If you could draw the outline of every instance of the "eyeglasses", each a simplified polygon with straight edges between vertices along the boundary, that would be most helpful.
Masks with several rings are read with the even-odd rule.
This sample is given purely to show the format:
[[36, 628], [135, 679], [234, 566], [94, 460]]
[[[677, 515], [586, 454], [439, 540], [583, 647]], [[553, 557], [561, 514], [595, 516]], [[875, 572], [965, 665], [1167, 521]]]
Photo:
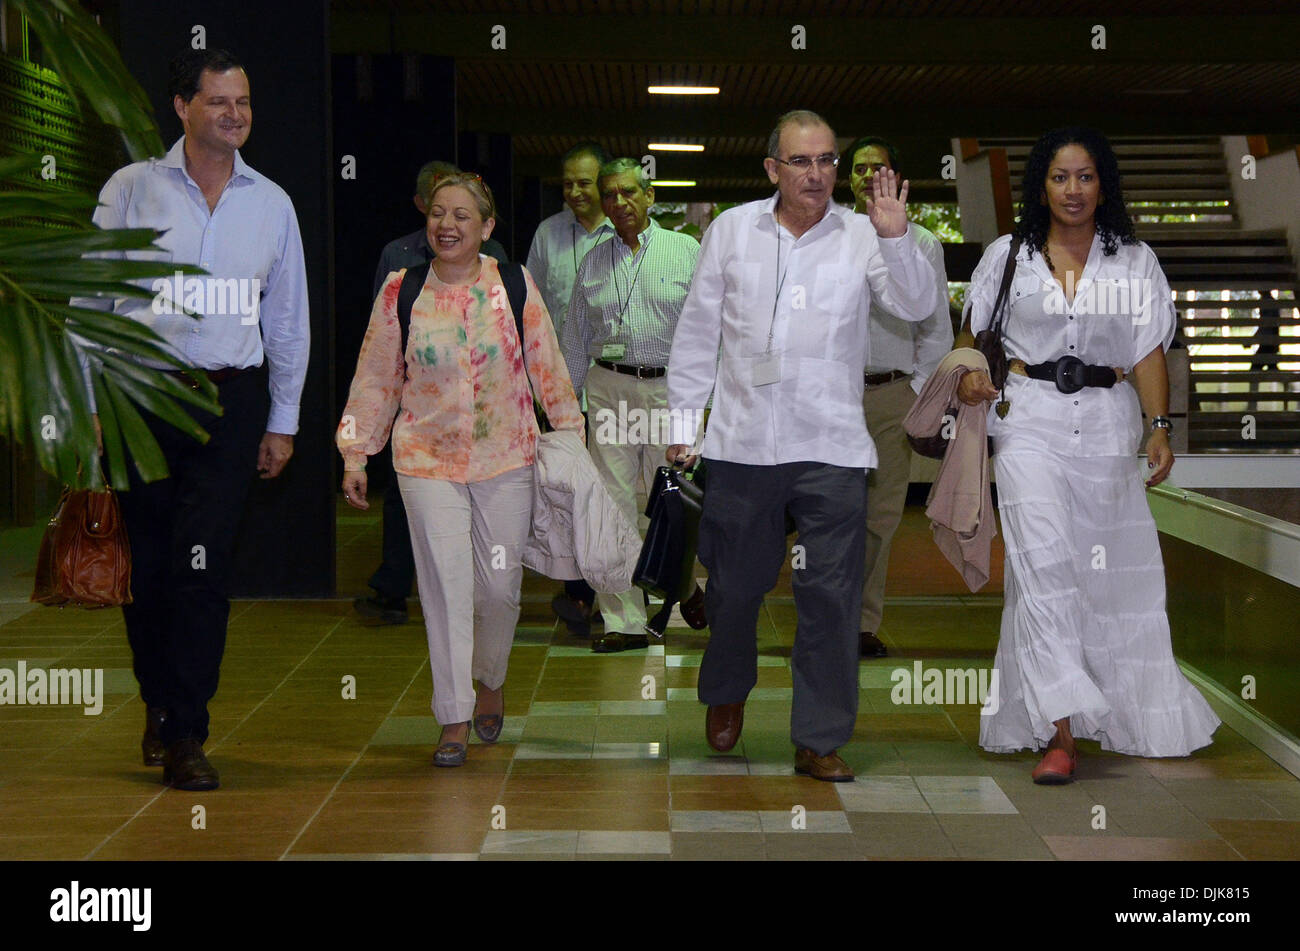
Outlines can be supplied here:
[[815, 165], [822, 170], [830, 170], [836, 168], [840, 161], [839, 156], [832, 153], [825, 153], [814, 158], [801, 155], [795, 156], [789, 160], [774, 158], [779, 163], [787, 165], [802, 173], [806, 173]]

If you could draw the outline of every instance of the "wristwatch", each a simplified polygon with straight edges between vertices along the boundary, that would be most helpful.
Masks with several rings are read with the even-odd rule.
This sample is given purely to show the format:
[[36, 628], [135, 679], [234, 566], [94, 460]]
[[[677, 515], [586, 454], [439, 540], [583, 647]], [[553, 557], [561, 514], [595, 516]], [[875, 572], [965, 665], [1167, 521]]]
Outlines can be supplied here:
[[1164, 429], [1168, 435], [1172, 435], [1173, 429], [1171, 420], [1167, 417], [1163, 416], [1156, 416], [1151, 421], [1151, 427], [1153, 432], [1157, 429]]

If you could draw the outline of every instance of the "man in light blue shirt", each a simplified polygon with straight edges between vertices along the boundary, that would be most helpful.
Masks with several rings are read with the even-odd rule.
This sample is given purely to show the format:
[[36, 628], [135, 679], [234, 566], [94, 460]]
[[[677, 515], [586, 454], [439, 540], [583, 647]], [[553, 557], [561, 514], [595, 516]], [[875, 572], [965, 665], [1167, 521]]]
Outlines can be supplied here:
[[[210, 276], [181, 276], [153, 282], [153, 301], [117, 299], [112, 308], [145, 324], [217, 386], [222, 416], [188, 410], [211, 438], [202, 445], [151, 414], [143, 414], [167, 461], [170, 477], [145, 485], [132, 467], [130, 490], [119, 497], [132, 551], [132, 603], [122, 609], [147, 714], [142, 747], [145, 765], [164, 765], [164, 782], [182, 790], [216, 789], [219, 778], [201, 749], [208, 735], [208, 702], [216, 692], [229, 612], [228, 585], [236, 531], [254, 469], [265, 479], [278, 476], [292, 455], [310, 343], [306, 274], [300, 233], [291, 200], [281, 188], [246, 165], [238, 153], [251, 128], [249, 80], [239, 62], [225, 50], [199, 50], [173, 60], [168, 90], [185, 132], [164, 158], [135, 163], [117, 171], [103, 188], [94, 222], [104, 228], [150, 227], [162, 230], [157, 250], [129, 256], [199, 264]], [[259, 367], [269, 364], [269, 408]], [[203, 315], [196, 319], [184, 313], [182, 306]]]

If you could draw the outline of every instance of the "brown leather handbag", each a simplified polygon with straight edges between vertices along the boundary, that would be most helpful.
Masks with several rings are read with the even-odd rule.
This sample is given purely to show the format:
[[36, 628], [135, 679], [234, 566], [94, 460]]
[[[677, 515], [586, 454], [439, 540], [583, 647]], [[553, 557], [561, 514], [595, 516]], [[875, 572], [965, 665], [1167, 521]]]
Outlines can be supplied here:
[[111, 491], [72, 490], [65, 488], [57, 509], [47, 525], [39, 551], [32, 602], [54, 606], [73, 605], [90, 608], [119, 606], [131, 603], [130, 584], [131, 565], [129, 543], [116, 495]]

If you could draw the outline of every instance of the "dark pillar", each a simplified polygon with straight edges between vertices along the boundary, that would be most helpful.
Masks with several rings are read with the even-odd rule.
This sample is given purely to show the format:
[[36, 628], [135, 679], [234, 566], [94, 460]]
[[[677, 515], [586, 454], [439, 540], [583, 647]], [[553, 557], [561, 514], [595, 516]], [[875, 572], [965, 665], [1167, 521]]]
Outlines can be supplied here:
[[[413, 203], [416, 176], [421, 166], [434, 159], [456, 163], [455, 70], [451, 59], [412, 55], [336, 55], [332, 57], [334, 164], [333, 180], [336, 243], [335, 303], [337, 312], [335, 418], [342, 412], [373, 303], [373, 283], [380, 254], [387, 243], [422, 227], [423, 220]], [[355, 158], [355, 179], [343, 179], [340, 174], [343, 155]], [[336, 452], [333, 468], [341, 481], [341, 463]]]
[[511, 135], [499, 133], [466, 132], [460, 134], [458, 141], [458, 165], [465, 170], [479, 174], [491, 189], [497, 208], [496, 224], [492, 236], [504, 246], [511, 260], [523, 261], [527, 251], [527, 244], [520, 248], [516, 239], [512, 169]]
[[182, 131], [166, 94], [168, 60], [191, 46], [201, 26], [206, 48], [228, 48], [246, 64], [253, 104], [253, 126], [242, 156], [248, 164], [284, 188], [295, 205], [303, 240], [311, 308], [312, 346], [293, 458], [278, 480], [255, 480], [243, 520], [236, 558], [235, 593], [241, 596], [317, 597], [332, 594], [334, 587], [335, 526], [334, 521], [333, 431], [338, 413], [332, 403], [333, 316], [331, 310], [331, 180], [339, 175], [330, 144], [328, 26], [327, 5], [315, 0], [279, 0], [275, 3], [192, 0], [183, 5], [159, 3], [155, 0], [119, 0], [117, 24], [124, 61], [155, 105], [165, 145], [170, 146]]

